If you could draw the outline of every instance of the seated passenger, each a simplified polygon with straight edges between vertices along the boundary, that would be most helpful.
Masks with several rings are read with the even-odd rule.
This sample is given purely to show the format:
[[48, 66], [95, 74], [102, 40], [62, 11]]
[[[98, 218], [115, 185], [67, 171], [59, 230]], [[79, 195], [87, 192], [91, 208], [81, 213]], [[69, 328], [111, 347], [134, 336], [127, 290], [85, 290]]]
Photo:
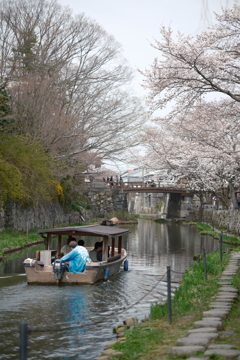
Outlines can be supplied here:
[[102, 261], [102, 243], [100, 242], [96, 242], [94, 246], [94, 249], [89, 252], [89, 255], [92, 261], [95, 262]]
[[72, 249], [69, 245], [70, 242], [72, 241], [76, 241], [76, 239], [74, 237], [70, 236], [69, 236], [67, 240], [67, 244], [62, 247], [60, 253], [61, 251], [61, 255], [63, 256], [69, 253]]
[[79, 247], [80, 246], [84, 246], [85, 243], [84, 240], [80, 239], [78, 242]]
[[71, 241], [68, 245], [72, 248], [71, 252], [67, 254], [60, 259], [63, 261], [69, 261], [69, 264], [68, 271], [74, 273], [79, 273], [84, 271], [86, 266], [86, 263], [90, 260], [88, 250], [81, 246], [78, 246], [76, 241]]

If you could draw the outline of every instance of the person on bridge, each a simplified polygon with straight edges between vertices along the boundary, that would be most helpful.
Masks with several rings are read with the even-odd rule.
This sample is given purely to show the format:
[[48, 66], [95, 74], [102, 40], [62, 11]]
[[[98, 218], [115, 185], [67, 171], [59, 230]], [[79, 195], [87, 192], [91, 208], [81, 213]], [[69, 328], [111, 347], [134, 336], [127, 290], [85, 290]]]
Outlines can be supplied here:
[[90, 261], [89, 254], [87, 250], [87, 249], [82, 246], [78, 246], [76, 241], [71, 241], [68, 245], [72, 248], [71, 252], [62, 257], [61, 260], [65, 262], [65, 261], [69, 261], [68, 271], [74, 273], [79, 273], [84, 271], [86, 267], [86, 263]]

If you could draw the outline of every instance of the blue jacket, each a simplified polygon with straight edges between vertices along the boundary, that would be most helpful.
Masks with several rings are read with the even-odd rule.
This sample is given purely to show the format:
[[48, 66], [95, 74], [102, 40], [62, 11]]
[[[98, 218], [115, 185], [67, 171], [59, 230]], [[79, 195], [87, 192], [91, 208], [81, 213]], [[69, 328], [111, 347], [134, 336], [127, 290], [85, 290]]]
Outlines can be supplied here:
[[70, 272], [77, 273], [82, 272], [85, 270], [86, 264], [90, 259], [89, 258], [89, 254], [87, 250], [82, 246], [76, 246], [73, 250], [61, 258], [62, 261], [70, 261], [68, 271]]

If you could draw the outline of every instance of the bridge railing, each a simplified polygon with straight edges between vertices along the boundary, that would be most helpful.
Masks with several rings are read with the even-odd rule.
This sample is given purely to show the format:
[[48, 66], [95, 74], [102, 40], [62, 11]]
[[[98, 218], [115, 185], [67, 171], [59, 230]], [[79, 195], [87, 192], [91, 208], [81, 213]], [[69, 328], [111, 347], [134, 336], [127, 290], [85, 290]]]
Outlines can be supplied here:
[[114, 181], [110, 182], [111, 181], [105, 183], [110, 186], [112, 188], [119, 188], [123, 189], [130, 188], [160, 188], [179, 189], [186, 189], [186, 184], [180, 184], [165, 182], [142, 182], [144, 181], [138, 182], [122, 182], [124, 181], [116, 182]]

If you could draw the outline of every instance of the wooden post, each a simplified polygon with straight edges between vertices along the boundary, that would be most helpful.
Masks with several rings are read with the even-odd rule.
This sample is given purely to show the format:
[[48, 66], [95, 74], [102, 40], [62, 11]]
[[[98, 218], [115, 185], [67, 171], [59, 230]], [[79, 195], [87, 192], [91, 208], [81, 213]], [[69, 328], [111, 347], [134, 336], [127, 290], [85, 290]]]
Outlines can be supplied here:
[[49, 232], [47, 235], [47, 239], [46, 250], [50, 250], [51, 244], [51, 235]]
[[119, 236], [118, 239], [118, 254], [121, 254], [122, 244], [122, 236]]
[[115, 243], [115, 239], [113, 236], [112, 241], [112, 243], [111, 248], [112, 246], [111, 252], [111, 256], [114, 256], [114, 251]]
[[20, 337], [19, 340], [19, 359], [22, 360], [27, 360], [27, 338], [28, 332], [27, 323], [25, 323], [21, 322], [19, 326]]
[[106, 236], [103, 236], [103, 241], [102, 256], [102, 261], [107, 261], [108, 257], [108, 236], [104, 235]]
[[168, 322], [171, 323], [172, 321], [172, 315], [171, 298], [171, 269], [169, 265], [167, 265], [167, 289], [168, 297], [167, 301], [168, 307], [167, 305], [168, 309]]
[[60, 258], [61, 257], [61, 253], [62, 241], [62, 236], [60, 235], [58, 235], [58, 247], [57, 254], [57, 258]]

